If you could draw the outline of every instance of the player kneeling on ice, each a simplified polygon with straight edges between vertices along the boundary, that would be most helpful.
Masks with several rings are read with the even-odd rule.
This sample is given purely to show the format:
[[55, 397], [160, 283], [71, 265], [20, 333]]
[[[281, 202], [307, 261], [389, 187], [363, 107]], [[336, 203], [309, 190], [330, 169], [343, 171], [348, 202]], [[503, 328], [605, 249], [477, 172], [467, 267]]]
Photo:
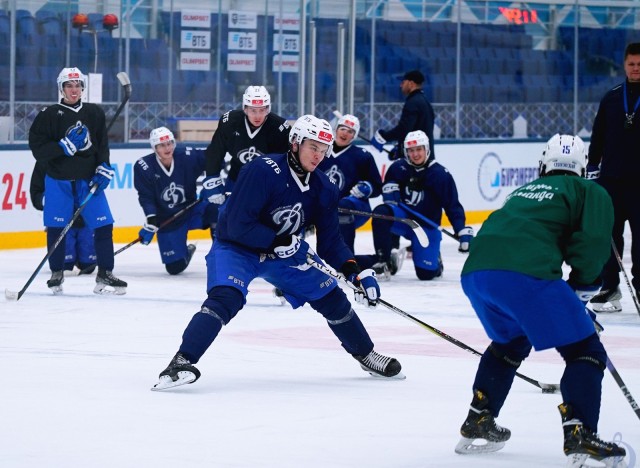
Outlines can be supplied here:
[[[469, 413], [460, 430], [463, 437], [454, 450], [460, 454], [489, 452], [501, 449], [512, 433], [495, 422], [508, 394], [518, 367], [534, 347], [538, 351], [555, 348], [567, 363], [560, 384], [563, 401], [559, 406], [564, 434], [564, 452], [569, 458], [569, 466], [582, 466], [589, 458], [610, 466], [624, 466], [625, 450], [616, 444], [602, 441], [597, 434], [603, 375], [608, 357], [584, 305], [600, 290], [600, 272], [609, 255], [613, 220], [613, 206], [610, 198], [603, 188], [584, 179], [586, 156], [583, 141], [577, 136], [555, 135], [548, 142], [540, 160], [540, 178], [515, 190], [500, 209], [490, 215], [474, 240], [462, 271], [461, 284], [491, 341], [481, 359], [473, 385], [473, 396]], [[562, 262], [572, 267], [568, 280], [562, 280]], [[483, 445], [474, 444], [477, 438], [487, 442]]]
[[[340, 234], [337, 209], [339, 197], [338, 189], [323, 172], [315, 170], [333, 143], [333, 132], [328, 122], [307, 114], [297, 120], [290, 133], [288, 153], [267, 155], [256, 159], [241, 170], [233, 192], [220, 211], [215, 240], [207, 257], [208, 281], [208, 296], [199, 312], [194, 315], [183, 334], [181, 346], [167, 368], [161, 372], [154, 391], [194, 382], [201, 376], [194, 366], [212, 343], [224, 325], [228, 324], [245, 304], [249, 285], [254, 278], [261, 277], [283, 291], [285, 298], [294, 308], [301, 307], [307, 302], [326, 319], [329, 327], [338, 338], [344, 349], [356, 359], [364, 370], [376, 376], [402, 378], [400, 363], [395, 359], [377, 353], [363, 324], [335, 280], [307, 263], [309, 254], [318, 263], [323, 258], [333, 267], [338, 269], [360, 289], [356, 293], [356, 300], [370, 306], [377, 305], [379, 289], [373, 269], [361, 271]], [[298, 234], [311, 224], [317, 227], [317, 256]]]
[[[466, 220], [464, 209], [459, 200], [455, 181], [446, 168], [436, 162], [430, 151], [429, 139], [423, 131], [419, 130], [408, 133], [403, 143], [403, 147], [405, 158], [395, 161], [389, 168], [385, 176], [382, 191], [383, 203], [374, 208], [372, 225], [375, 255], [356, 255], [357, 262], [364, 267], [371, 267], [379, 274], [384, 274], [387, 279], [398, 271], [404, 257], [402, 250], [392, 249], [393, 235], [404, 237], [412, 242], [412, 257], [417, 277], [421, 280], [432, 280], [441, 276], [443, 271], [443, 265], [440, 253], [441, 232], [437, 228], [441, 223], [443, 209], [452, 224], [459, 242], [459, 252], [467, 253], [473, 234], [473, 228], [465, 226]], [[404, 223], [383, 219], [386, 216], [411, 219], [423, 226], [428, 238], [428, 247], [423, 246], [410, 226]]]
[[176, 142], [173, 133], [164, 126], [151, 130], [149, 143], [155, 152], [139, 159], [134, 166], [134, 182], [138, 195], [138, 199], [146, 218], [145, 222], [139, 233], [142, 245], [147, 245], [151, 242], [156, 232], [161, 259], [168, 273], [172, 275], [179, 274], [187, 268], [196, 249], [194, 244], [187, 245], [188, 230], [208, 229], [218, 215], [213, 204], [201, 202], [193, 206], [197, 199], [197, 179], [204, 173], [205, 161], [205, 151], [193, 148], [176, 147]]

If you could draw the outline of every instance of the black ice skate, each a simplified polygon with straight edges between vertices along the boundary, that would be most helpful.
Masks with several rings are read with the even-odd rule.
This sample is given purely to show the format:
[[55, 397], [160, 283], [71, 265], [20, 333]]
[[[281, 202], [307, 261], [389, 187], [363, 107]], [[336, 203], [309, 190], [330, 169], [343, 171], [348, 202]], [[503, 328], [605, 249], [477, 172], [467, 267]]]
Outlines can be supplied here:
[[401, 268], [407, 253], [406, 246], [398, 249], [391, 249], [390, 259], [388, 265], [390, 274], [395, 275]]
[[284, 296], [284, 294], [282, 290], [278, 288], [274, 288], [273, 291], [273, 295], [280, 300], [281, 305], [285, 305], [286, 304], [286, 300]]
[[178, 352], [173, 358], [165, 370], [159, 374], [159, 382], [150, 390], [159, 391], [195, 382], [201, 375], [199, 370], [194, 366], [182, 354]]
[[[497, 425], [493, 416], [487, 408], [488, 404], [488, 399], [480, 390], [474, 390], [474, 395], [467, 418], [461, 427], [460, 431], [462, 438], [455, 447], [455, 452], [459, 454], [463, 454], [486, 453], [498, 451], [504, 447], [506, 441], [510, 438], [511, 434], [510, 430]], [[476, 444], [478, 439], [482, 440], [486, 443]]]
[[47, 287], [51, 289], [54, 295], [61, 294], [63, 291], [62, 284], [64, 281], [64, 274], [63, 269], [59, 271], [52, 271], [52, 276], [47, 282]]
[[103, 295], [107, 294], [122, 295], [126, 294], [127, 283], [114, 276], [111, 271], [105, 270], [98, 268], [98, 272], [96, 278], [96, 285], [94, 288], [94, 293]]
[[370, 267], [375, 271], [378, 281], [386, 281], [390, 280], [390, 276], [391, 276], [389, 263], [384, 261], [379, 261]]
[[196, 250], [196, 245], [194, 244], [188, 244], [187, 247], [187, 256], [186, 260], [187, 266], [188, 266]]
[[625, 449], [614, 443], [602, 441], [595, 433], [584, 427], [580, 420], [572, 418], [572, 409], [570, 405], [562, 403], [558, 407], [561, 414], [564, 434], [564, 452], [568, 458], [567, 467], [581, 468], [580, 467], [594, 466], [588, 463], [590, 459], [601, 463], [608, 468], [623, 468], [627, 466], [624, 460], [626, 453]]
[[373, 376], [377, 377], [399, 379], [406, 379], [405, 375], [401, 373], [401, 364], [396, 359], [382, 355], [372, 350], [367, 356], [360, 356], [354, 355], [354, 357], [360, 364], [362, 369], [366, 371]]
[[619, 285], [615, 288], [601, 290], [596, 296], [591, 299], [590, 304], [595, 312], [602, 313], [613, 313], [622, 311], [620, 300], [622, 297]]

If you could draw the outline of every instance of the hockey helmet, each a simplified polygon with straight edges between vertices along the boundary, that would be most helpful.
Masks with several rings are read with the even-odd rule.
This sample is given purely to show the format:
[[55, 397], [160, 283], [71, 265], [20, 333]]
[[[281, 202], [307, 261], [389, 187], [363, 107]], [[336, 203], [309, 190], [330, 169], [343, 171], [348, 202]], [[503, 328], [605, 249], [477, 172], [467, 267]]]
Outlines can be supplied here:
[[64, 83], [72, 81], [76, 81], [80, 82], [83, 90], [86, 88], [86, 77], [79, 69], [75, 67], [69, 68], [63, 68], [59, 74], [57, 78], [57, 83], [59, 92], [63, 95], [63, 87]]
[[421, 130], [417, 130], [408, 133], [405, 138], [403, 145], [404, 153], [408, 159], [408, 154], [407, 149], [416, 147], [424, 146], [426, 153], [426, 159], [429, 159], [430, 153], [430, 148], [429, 139], [427, 135]]
[[175, 145], [175, 139], [173, 134], [168, 128], [164, 127], [159, 127], [151, 131], [149, 140], [151, 146], [154, 151], [158, 144], [164, 143], [170, 141]]
[[355, 131], [354, 139], [358, 137], [359, 132], [360, 128], [360, 123], [359, 119], [355, 116], [350, 114], [346, 114], [338, 119], [336, 126], [336, 130], [341, 126], [347, 127]]
[[310, 139], [331, 146], [334, 140], [334, 137], [331, 126], [327, 121], [308, 114], [301, 117], [294, 123], [289, 134], [289, 140], [290, 144], [296, 143], [300, 145], [306, 139]]
[[248, 86], [243, 95], [243, 107], [267, 107], [270, 112], [271, 106], [271, 102], [270, 95], [264, 86]]
[[547, 174], [553, 171], [559, 171], [570, 172], [582, 177], [585, 175], [585, 170], [587, 163], [587, 155], [583, 140], [578, 136], [563, 134], [555, 134], [547, 143], [539, 163], [539, 172], [540, 176]]

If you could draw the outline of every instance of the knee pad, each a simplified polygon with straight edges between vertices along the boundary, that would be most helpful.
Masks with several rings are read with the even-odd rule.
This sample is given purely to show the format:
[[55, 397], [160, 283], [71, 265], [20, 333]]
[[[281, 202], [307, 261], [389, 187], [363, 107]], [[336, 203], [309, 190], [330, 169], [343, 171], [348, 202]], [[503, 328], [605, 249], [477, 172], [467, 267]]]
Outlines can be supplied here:
[[183, 259], [178, 261], [170, 263], [165, 265], [166, 271], [171, 275], [176, 275], [180, 273], [186, 269], [188, 265], [187, 261]]
[[218, 286], [212, 288], [208, 293], [208, 297], [203, 303], [203, 308], [206, 308], [213, 312], [213, 314], [209, 314], [217, 318], [225, 325], [232, 319], [233, 319], [244, 304], [244, 296], [240, 291], [232, 287], [226, 286]]
[[333, 325], [341, 323], [351, 318], [353, 314], [353, 311], [351, 305], [343, 291], [338, 287], [336, 287], [328, 294], [322, 298], [312, 302], [310, 302], [311, 307], [322, 315], [329, 323]]
[[488, 348], [492, 355], [511, 366], [517, 369], [521, 365], [522, 361], [529, 356], [532, 346], [528, 339], [529, 338], [524, 337], [519, 337], [507, 343], [502, 344], [494, 341], [491, 342]]
[[596, 332], [595, 333], [585, 339], [578, 342], [556, 348], [567, 364], [574, 362], [582, 362], [589, 363], [597, 367], [602, 371], [606, 368], [607, 356], [606, 352]]

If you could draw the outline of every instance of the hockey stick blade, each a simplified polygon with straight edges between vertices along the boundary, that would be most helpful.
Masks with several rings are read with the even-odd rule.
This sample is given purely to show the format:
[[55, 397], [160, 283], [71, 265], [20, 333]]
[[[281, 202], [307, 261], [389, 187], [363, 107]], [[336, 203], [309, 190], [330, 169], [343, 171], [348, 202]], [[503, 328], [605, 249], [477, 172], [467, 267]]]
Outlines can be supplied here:
[[20, 297], [20, 293], [18, 292], [8, 290], [10, 289], [5, 289], [5, 298], [9, 301], [17, 301]]
[[[417, 324], [439, 337], [447, 341], [472, 354], [482, 357], [483, 354], [462, 342], [420, 320], [395, 306], [382, 299], [378, 299], [378, 302], [394, 312]], [[327, 275], [345, 284], [353, 290], [359, 290], [359, 288], [346, 279], [343, 275], [337, 272], [323, 264], [316, 262], [312, 255], [308, 254], [306, 263], [323, 272]], [[551, 384], [543, 383], [522, 374], [516, 371], [516, 376], [541, 389], [545, 394], [555, 393], [560, 390], [559, 384]]]
[[111, 119], [107, 126], [107, 133], [110, 131], [124, 107], [129, 100], [131, 96], [132, 88], [129, 77], [125, 71], [120, 72], [116, 75], [118, 80], [123, 87], [124, 91], [124, 95], [122, 100], [114, 115]]
[[391, 221], [404, 223], [410, 227], [418, 240], [421, 246], [425, 248], [429, 246], [429, 240], [423, 228], [416, 221], [411, 219], [366, 212], [347, 208], [339, 207], [338, 211], [342, 213], [381, 219]]

